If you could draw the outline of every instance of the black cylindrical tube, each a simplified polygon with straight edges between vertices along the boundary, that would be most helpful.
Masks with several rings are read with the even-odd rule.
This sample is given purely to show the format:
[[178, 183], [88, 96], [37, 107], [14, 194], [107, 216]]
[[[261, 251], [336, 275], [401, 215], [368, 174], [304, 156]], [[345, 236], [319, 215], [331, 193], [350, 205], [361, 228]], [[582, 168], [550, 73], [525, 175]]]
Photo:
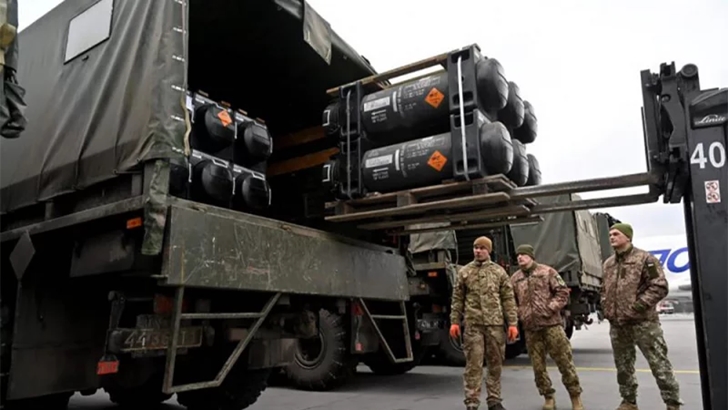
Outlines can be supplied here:
[[485, 123], [480, 128], [480, 138], [481, 154], [487, 171], [489, 175], [506, 174], [511, 170], [513, 163], [514, 150], [513, 149], [511, 136], [506, 127], [501, 122]]
[[212, 104], [203, 104], [194, 109], [194, 119], [191, 138], [191, 148], [206, 153], [214, 153], [226, 148], [235, 141], [235, 124], [228, 110]]
[[512, 139], [513, 154], [513, 165], [510, 171], [506, 176], [514, 182], [518, 186], [523, 186], [527, 183], [529, 174], [529, 163], [525, 145], [521, 142], [515, 139]]
[[521, 126], [513, 130], [512, 137], [520, 141], [525, 144], [529, 144], [535, 141], [537, 134], [537, 119], [532, 104], [527, 101], [523, 101], [524, 109], [524, 119]]
[[540, 185], [542, 181], [542, 176], [539, 163], [537, 159], [534, 155], [529, 153], [527, 155], [529, 166], [529, 175], [525, 186], [533, 186]]
[[520, 90], [517, 84], [513, 82], [509, 82], [507, 103], [503, 109], [498, 112], [497, 116], [499, 121], [505, 125], [510, 129], [514, 129], [519, 127], [523, 124], [524, 118], [524, 111], [525, 109], [523, 101], [520, 95]]
[[496, 112], [504, 108], [507, 103], [509, 91], [509, 85], [505, 75], [505, 71], [499, 62], [493, 58], [483, 58], [477, 63], [476, 70], [476, 74], [480, 104], [486, 112]]
[[[416, 139], [428, 135], [433, 135], [447, 132], [450, 126], [449, 117], [449, 96], [448, 73], [443, 71], [428, 75], [367, 95], [362, 99], [361, 106], [362, 127], [366, 133], [367, 139], [377, 146], [399, 143]], [[496, 112], [504, 108], [508, 99], [508, 85], [501, 64], [495, 59], [483, 59], [476, 64], [476, 82], [481, 108], [487, 112]], [[324, 128], [329, 135], [346, 128], [346, 100], [342, 98], [325, 109], [323, 117]]]
[[272, 139], [266, 127], [254, 122], [246, 122], [238, 124], [237, 137], [234, 148], [234, 163], [238, 164], [247, 165], [267, 160], [272, 153]]
[[270, 187], [265, 179], [262, 175], [257, 175], [247, 170], [235, 166], [234, 171], [236, 175], [235, 180], [235, 194], [233, 202], [233, 208], [240, 210], [261, 210], [266, 208], [270, 205], [271, 195]]
[[450, 132], [429, 137], [375, 149], [366, 152], [363, 157], [362, 172], [364, 185], [369, 191], [386, 192], [438, 184], [443, 180], [451, 178], [453, 174], [452, 166], [449, 162], [452, 149]]
[[218, 205], [228, 205], [233, 193], [233, 178], [230, 170], [227, 166], [217, 163], [214, 159], [205, 158], [193, 165], [192, 170], [192, 181], [191, 188], [193, 200], [198, 198], [203, 202], [209, 202]]
[[[433, 136], [367, 151], [363, 157], [362, 172], [363, 182], [367, 190], [374, 192], [387, 192], [439, 184], [444, 180], [452, 178], [453, 174], [451, 161], [453, 157], [452, 146], [452, 137], [449, 132]], [[479, 136], [482, 156], [487, 173], [492, 174], [505, 173], [509, 171], [513, 162], [513, 153], [510, 136], [504, 125], [500, 123], [488, 123], [481, 126]]]
[[361, 106], [362, 124], [367, 133], [367, 139], [377, 145], [397, 143], [414, 139], [430, 133], [445, 132], [449, 127], [449, 107], [447, 99], [448, 87], [448, 76], [446, 72], [440, 72], [397, 86], [367, 95], [362, 99]]

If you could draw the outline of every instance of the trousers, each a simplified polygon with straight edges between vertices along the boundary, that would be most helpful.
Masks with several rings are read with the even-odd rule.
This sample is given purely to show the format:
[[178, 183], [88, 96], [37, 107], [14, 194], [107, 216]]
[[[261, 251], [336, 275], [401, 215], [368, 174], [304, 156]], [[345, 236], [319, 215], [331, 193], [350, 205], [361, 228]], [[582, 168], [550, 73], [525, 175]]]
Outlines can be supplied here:
[[561, 324], [533, 331], [527, 329], [525, 333], [527, 350], [533, 367], [535, 383], [540, 395], [552, 398], [555, 392], [546, 365], [547, 353], [554, 360], [562, 376], [562, 382], [571, 396], [581, 395], [582, 390], [573, 360], [571, 345]]
[[502, 366], [505, 355], [505, 346], [506, 334], [503, 326], [466, 325], [464, 331], [463, 350], [465, 355], [466, 363], [464, 374], [464, 381], [465, 405], [479, 405], [483, 378], [483, 362], [487, 364], [487, 372], [486, 385], [488, 406], [501, 402], [501, 380]]
[[636, 351], [635, 346], [639, 348], [648, 363], [654, 378], [655, 378], [663, 400], [667, 404], [679, 405], [682, 403], [679, 397], [679, 386], [674, 376], [672, 365], [668, 357], [668, 349], [660, 323], [652, 321], [647, 321], [638, 324], [624, 325], [610, 324], [610, 335], [620, 394], [625, 400], [636, 404], [638, 383], [635, 374]]

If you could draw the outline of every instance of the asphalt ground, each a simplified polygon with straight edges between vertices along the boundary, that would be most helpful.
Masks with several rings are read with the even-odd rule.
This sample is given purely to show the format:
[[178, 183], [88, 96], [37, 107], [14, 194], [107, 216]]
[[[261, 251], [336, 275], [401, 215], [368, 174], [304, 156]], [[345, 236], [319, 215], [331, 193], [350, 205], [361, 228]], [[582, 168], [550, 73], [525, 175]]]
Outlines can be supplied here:
[[[332, 392], [305, 392], [286, 387], [269, 387], [249, 410], [329, 410], [333, 409], [352, 410], [447, 410], [464, 409], [463, 401], [462, 368], [425, 365], [417, 368], [405, 375], [385, 377], [372, 375], [364, 365], [359, 367], [357, 376], [350, 384]], [[584, 391], [583, 400], [587, 410], [615, 410], [620, 400], [608, 332], [608, 322], [595, 323], [584, 330], [576, 331], [572, 339], [575, 360]], [[662, 318], [662, 323], [669, 349], [669, 353], [680, 387], [685, 410], [701, 410], [702, 406], [694, 321], [691, 315], [675, 315]], [[507, 362], [502, 375], [502, 394], [505, 407], [510, 410], [541, 410], [542, 399], [534, 386], [532, 371], [527, 354]], [[665, 409], [655, 382], [645, 360], [638, 351], [636, 364], [639, 387], [638, 405], [641, 410]], [[105, 393], [101, 392], [89, 397], [73, 396], [70, 409], [103, 410], [116, 408]], [[571, 409], [567, 393], [563, 386], [557, 369], [551, 363], [550, 372], [555, 389], [558, 409]], [[182, 410], [173, 397], [164, 405], [165, 410]], [[485, 387], [483, 387], [483, 402], [485, 398]]]

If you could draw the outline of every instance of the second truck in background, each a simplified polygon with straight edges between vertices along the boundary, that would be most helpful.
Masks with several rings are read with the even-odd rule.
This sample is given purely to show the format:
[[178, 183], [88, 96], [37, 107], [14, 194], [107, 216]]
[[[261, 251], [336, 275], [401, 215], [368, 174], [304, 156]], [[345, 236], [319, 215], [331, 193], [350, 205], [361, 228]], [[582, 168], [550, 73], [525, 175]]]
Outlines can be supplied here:
[[[572, 337], [574, 331], [592, 323], [591, 314], [601, 312], [599, 293], [602, 283], [602, 261], [611, 254], [605, 230], [614, 220], [610, 215], [601, 213], [593, 214], [586, 210], [577, 210], [551, 213], [542, 215], [544, 221], [482, 230], [442, 231], [413, 235], [410, 247], [410, 260], [414, 261], [413, 268], [417, 275], [433, 285], [428, 296], [442, 295], [435, 309], [442, 312], [436, 319], [446, 322], [446, 326], [439, 332], [439, 344], [433, 353], [441, 363], [460, 366], [465, 363], [460, 340], [451, 339], [445, 329], [449, 328], [448, 313], [452, 288], [457, 270], [473, 259], [472, 244], [476, 237], [486, 235], [492, 239], [494, 246], [492, 258], [511, 274], [518, 269], [515, 252], [516, 247], [522, 244], [534, 245], [537, 262], [551, 266], [559, 272], [571, 290], [570, 302], [563, 311], [564, 327], [568, 337]], [[521, 337], [506, 348], [506, 359], [513, 359], [526, 351], [522, 330]], [[565, 194], [542, 199], [539, 203], [556, 205], [580, 200], [580, 196]], [[437, 280], [440, 275], [448, 281]]]

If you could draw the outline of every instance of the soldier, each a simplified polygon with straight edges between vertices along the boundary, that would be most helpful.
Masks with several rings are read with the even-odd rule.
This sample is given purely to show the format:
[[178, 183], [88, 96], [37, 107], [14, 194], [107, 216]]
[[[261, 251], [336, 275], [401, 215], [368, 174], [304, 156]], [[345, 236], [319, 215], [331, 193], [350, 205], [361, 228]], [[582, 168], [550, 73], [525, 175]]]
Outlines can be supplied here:
[[475, 259], [462, 268], [458, 273], [452, 297], [451, 321], [450, 336], [457, 339], [461, 334], [460, 317], [464, 316], [464, 334], [463, 349], [466, 360], [464, 379], [465, 404], [467, 409], [472, 410], [479, 408], [483, 373], [484, 355], [488, 370], [486, 385], [488, 410], [505, 410], [501, 402], [501, 371], [505, 353], [505, 340], [504, 315], [507, 319], [509, 340], [515, 340], [518, 335], [517, 324], [517, 314], [513, 291], [506, 270], [489, 259], [492, 248], [492, 241], [485, 236], [475, 239], [473, 247]]
[[623, 400], [617, 410], [638, 410], [636, 403], [638, 385], [635, 375], [636, 345], [647, 360], [668, 410], [678, 410], [682, 403], [679, 397], [679, 386], [674, 376], [671, 363], [668, 358], [668, 350], [663, 334], [656, 309], [656, 304], [668, 295], [668, 286], [662, 267], [657, 259], [651, 254], [632, 245], [633, 231], [630, 225], [618, 222], [610, 228], [609, 236], [610, 244], [616, 252], [604, 262], [603, 269], [604, 273], [603, 286], [601, 292], [601, 303], [605, 318], [610, 322], [610, 334], [620, 393]]
[[527, 350], [534, 370], [535, 382], [539, 392], [545, 399], [543, 410], [555, 410], [554, 389], [546, 367], [546, 354], [548, 353], [555, 362], [562, 376], [562, 381], [571, 397], [573, 410], [585, 410], [580, 397], [582, 391], [572, 356], [571, 346], [562, 324], [561, 310], [568, 304], [570, 290], [558, 272], [551, 267], [535, 261], [534, 248], [530, 245], [524, 244], [517, 248], [518, 265], [520, 269], [510, 277], [518, 306], [518, 315], [525, 334]]

